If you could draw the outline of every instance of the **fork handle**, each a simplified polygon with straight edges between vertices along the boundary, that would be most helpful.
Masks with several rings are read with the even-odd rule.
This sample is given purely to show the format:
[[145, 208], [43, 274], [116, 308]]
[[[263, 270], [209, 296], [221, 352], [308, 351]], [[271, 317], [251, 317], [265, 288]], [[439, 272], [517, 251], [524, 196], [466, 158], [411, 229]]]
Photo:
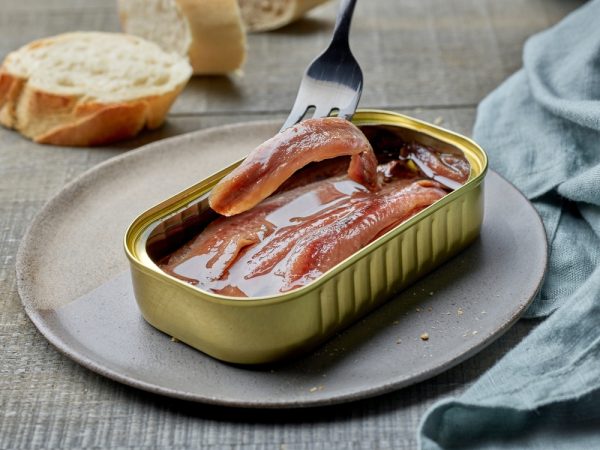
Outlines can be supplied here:
[[352, 17], [356, 3], [356, 0], [341, 0], [332, 39], [332, 46], [334, 42], [338, 45], [344, 43], [349, 47], [349, 34]]

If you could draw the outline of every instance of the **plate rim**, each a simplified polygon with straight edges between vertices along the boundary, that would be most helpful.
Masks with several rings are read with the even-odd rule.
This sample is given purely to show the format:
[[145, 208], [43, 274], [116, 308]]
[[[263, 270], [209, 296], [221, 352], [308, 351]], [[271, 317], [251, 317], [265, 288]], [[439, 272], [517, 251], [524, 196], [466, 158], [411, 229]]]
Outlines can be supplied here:
[[[385, 394], [423, 381], [440, 374], [461, 363], [478, 353], [507, 332], [523, 315], [541, 288], [548, 263], [548, 245], [542, 220], [534, 206], [512, 183], [490, 168], [487, 174], [499, 177], [534, 213], [536, 227], [543, 235], [541, 274], [537, 274], [537, 287], [526, 301], [499, 327], [473, 347], [438, 366], [417, 373], [405, 379], [389, 382], [327, 397], [299, 400], [271, 401], [252, 401], [195, 394], [150, 383], [133, 378], [106, 367], [81, 352], [72, 349], [61, 337], [57, 336], [42, 316], [40, 309], [34, 307], [35, 302], [26, 283], [27, 266], [26, 261], [30, 254], [29, 247], [34, 245], [34, 231], [58, 202], [62, 201], [75, 193], [81, 181], [119, 163], [124, 159], [143, 158], [144, 154], [156, 147], [187, 140], [205, 134], [222, 132], [226, 130], [260, 126], [276, 126], [279, 122], [272, 120], [259, 120], [218, 126], [199, 130], [156, 141], [108, 159], [88, 169], [66, 184], [43, 205], [27, 228], [18, 248], [15, 265], [18, 295], [27, 315], [37, 329], [46, 340], [61, 353], [84, 367], [98, 374], [128, 386], [152, 393], [187, 401], [198, 402], [215, 406], [251, 409], [285, 409], [308, 408], [346, 403]], [[90, 294], [101, 285], [86, 294]]]

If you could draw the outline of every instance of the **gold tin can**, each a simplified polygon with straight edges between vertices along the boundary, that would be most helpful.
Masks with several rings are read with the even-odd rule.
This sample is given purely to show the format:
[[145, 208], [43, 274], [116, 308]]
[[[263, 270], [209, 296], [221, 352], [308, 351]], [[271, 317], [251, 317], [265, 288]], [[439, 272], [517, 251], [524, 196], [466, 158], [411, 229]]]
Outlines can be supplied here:
[[372, 110], [358, 110], [352, 121], [357, 125], [382, 125], [396, 127], [401, 137], [440, 149], [449, 148], [462, 150], [471, 165], [470, 177], [464, 185], [377, 239], [328, 271], [312, 283], [289, 292], [265, 297], [239, 298], [208, 293], [166, 274], [153, 262], [149, 249], [157, 248], [178, 237], [191, 224], [201, 222], [209, 210], [207, 196], [211, 188], [241, 162], [235, 163], [143, 213], [130, 226], [124, 238], [125, 250], [130, 262], [135, 297], [145, 320], [158, 329], [203, 352], [223, 361], [242, 364], [262, 364], [294, 356], [312, 349], [381, 304], [394, 293], [406, 287], [463, 249], [478, 236], [483, 217], [483, 181], [487, 168], [487, 158], [484, 151], [470, 139], [422, 121], [392, 112]]

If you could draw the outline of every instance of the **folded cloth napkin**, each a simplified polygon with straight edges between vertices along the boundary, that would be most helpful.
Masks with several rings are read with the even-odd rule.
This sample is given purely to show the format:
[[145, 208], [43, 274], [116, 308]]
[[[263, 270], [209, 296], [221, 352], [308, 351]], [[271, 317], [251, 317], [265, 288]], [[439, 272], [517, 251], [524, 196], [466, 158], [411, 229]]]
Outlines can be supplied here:
[[527, 312], [527, 317], [542, 317], [552, 314], [460, 397], [443, 401], [433, 406], [423, 418], [419, 431], [420, 446], [425, 449], [468, 448], [600, 449], [600, 0], [594, 0], [581, 7], [557, 25], [529, 39], [524, 48], [524, 66], [479, 105], [474, 137], [488, 152], [491, 166], [515, 184], [536, 206], [545, 224], [550, 251], [548, 271], [540, 293]]

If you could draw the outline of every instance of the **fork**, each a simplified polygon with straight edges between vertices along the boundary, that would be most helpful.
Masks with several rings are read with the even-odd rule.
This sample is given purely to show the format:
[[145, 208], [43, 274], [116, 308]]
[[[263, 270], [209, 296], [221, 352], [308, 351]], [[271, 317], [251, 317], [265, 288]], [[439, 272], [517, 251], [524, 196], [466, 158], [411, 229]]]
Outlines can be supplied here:
[[326, 117], [333, 113], [337, 113], [337, 116], [350, 120], [355, 112], [361, 95], [363, 84], [363, 75], [360, 67], [350, 50], [349, 41], [349, 31], [356, 0], [341, 0], [340, 8], [337, 17], [332, 39], [328, 48], [309, 65], [302, 78], [298, 93], [292, 109], [281, 130], [288, 128], [304, 119], [307, 112], [310, 108], [315, 108], [312, 117]]

